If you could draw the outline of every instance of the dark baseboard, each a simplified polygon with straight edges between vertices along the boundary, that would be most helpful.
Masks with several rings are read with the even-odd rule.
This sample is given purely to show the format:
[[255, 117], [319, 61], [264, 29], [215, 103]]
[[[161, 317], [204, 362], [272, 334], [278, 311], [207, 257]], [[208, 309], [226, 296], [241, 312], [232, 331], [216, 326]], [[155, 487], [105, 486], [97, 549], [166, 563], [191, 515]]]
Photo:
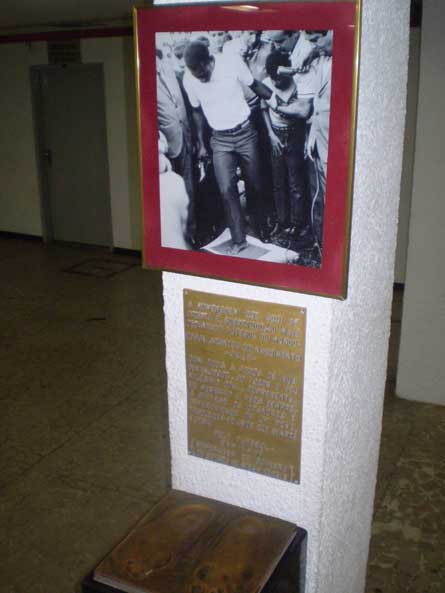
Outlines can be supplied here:
[[[42, 236], [20, 233], [5, 231], [0, 230], [0, 238], [8, 238], [43, 243], [44, 241]], [[74, 248], [97, 249], [110, 250], [107, 247], [94, 245], [90, 245], [79, 243], [60, 241], [53, 241], [49, 242]], [[119, 247], [112, 247], [111, 250], [114, 254], [135, 257], [142, 259], [142, 254], [141, 250], [128, 249]]]
[[113, 253], [117, 255], [124, 255], [129, 256], [136, 257], [140, 259], [142, 257], [142, 253], [140, 250], [136, 250], [117, 247], [113, 247]]
[[39, 242], [41, 243], [43, 242], [43, 238], [41, 236], [21, 233], [12, 232], [6, 231], [1, 231], [0, 229], [0, 237], [7, 238], [19, 239], [29, 241]]

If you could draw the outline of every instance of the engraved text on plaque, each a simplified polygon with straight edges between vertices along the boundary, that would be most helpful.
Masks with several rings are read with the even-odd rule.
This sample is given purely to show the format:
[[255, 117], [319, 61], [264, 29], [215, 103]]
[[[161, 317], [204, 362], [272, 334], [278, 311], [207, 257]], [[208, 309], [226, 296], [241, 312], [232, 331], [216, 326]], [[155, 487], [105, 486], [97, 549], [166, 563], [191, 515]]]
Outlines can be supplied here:
[[306, 310], [301, 308], [184, 290], [184, 308], [188, 401], [188, 445], [190, 454], [293, 482], [299, 481], [302, 413], [302, 404]]

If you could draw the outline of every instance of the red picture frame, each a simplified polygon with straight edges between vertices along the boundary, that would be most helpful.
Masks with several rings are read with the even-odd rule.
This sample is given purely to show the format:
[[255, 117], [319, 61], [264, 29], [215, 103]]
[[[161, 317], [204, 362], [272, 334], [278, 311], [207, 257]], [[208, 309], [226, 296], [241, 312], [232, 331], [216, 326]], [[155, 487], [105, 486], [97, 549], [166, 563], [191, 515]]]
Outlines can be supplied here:
[[[139, 116], [141, 183], [143, 210], [143, 246], [145, 267], [180, 272], [337, 298], [346, 298], [352, 194], [354, 144], [356, 116], [360, 9], [360, 1], [339, 1], [240, 5], [187, 5], [134, 9]], [[322, 258], [318, 268], [294, 263], [282, 263], [217, 254], [203, 250], [166, 247], [161, 241], [160, 176], [158, 153], [157, 73], [156, 66], [156, 34], [163, 33], [214, 31], [243, 31], [249, 29], [260, 31], [287, 30], [309, 32], [319, 30], [333, 32], [332, 66], [327, 177], [323, 217]]]

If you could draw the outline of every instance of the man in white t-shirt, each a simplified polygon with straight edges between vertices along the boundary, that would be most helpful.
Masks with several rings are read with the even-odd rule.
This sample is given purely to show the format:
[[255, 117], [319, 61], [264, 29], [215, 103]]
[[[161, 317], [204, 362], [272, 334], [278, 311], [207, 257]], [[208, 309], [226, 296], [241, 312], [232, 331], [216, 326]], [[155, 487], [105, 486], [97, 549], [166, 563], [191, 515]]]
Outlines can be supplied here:
[[192, 107], [198, 135], [198, 157], [207, 158], [208, 154], [204, 139], [204, 116], [212, 130], [210, 145], [212, 149], [215, 174], [224, 205], [227, 224], [230, 230], [232, 242], [227, 254], [236, 255], [247, 247], [245, 223], [238, 192], [237, 179], [237, 166], [241, 168], [242, 176], [245, 183], [247, 199], [247, 206], [255, 232], [262, 241], [269, 240], [265, 229], [264, 210], [262, 206], [261, 181], [261, 173], [259, 165], [258, 142], [257, 133], [250, 121], [250, 110], [243, 92], [243, 84], [265, 99], [271, 97], [271, 91], [259, 81], [254, 79], [249, 69], [239, 56], [211, 55], [207, 46], [199, 41], [193, 41], [187, 46], [184, 56], [186, 65], [191, 75], [184, 78], [184, 86]]

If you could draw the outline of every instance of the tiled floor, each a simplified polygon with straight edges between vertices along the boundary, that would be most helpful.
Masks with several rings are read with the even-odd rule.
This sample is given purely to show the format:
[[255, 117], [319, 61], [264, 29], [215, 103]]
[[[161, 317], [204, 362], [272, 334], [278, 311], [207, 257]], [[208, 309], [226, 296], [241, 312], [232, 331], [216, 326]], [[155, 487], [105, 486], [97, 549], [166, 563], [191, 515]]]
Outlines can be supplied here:
[[[79, 593], [81, 578], [167, 489], [170, 477], [165, 389], [161, 290], [159, 273], [141, 271], [137, 257], [113, 256], [101, 250], [85, 250], [0, 237], [0, 331], [0, 593]], [[367, 587], [367, 593], [444, 593], [444, 555], [445, 409], [399, 400], [393, 396], [397, 345], [402, 294], [396, 293], [381, 455]]]
[[388, 364], [388, 376], [385, 403], [372, 535], [369, 556], [366, 593], [445, 593], [445, 407], [424, 404], [408, 401], [395, 397], [395, 383], [403, 294], [399, 289], [394, 294], [391, 335]]
[[[47, 248], [38, 243], [0, 238], [0, 328], [0, 588], [0, 593], [71, 593], [80, 590], [80, 579], [167, 489], [170, 477], [165, 390], [161, 288], [159, 274], [142, 272], [138, 258], [108, 255], [104, 252], [53, 246]], [[99, 274], [72, 274], [67, 268], [95, 258], [100, 262]], [[125, 266], [112, 266], [113, 276], [104, 273], [103, 259], [123, 262]]]

